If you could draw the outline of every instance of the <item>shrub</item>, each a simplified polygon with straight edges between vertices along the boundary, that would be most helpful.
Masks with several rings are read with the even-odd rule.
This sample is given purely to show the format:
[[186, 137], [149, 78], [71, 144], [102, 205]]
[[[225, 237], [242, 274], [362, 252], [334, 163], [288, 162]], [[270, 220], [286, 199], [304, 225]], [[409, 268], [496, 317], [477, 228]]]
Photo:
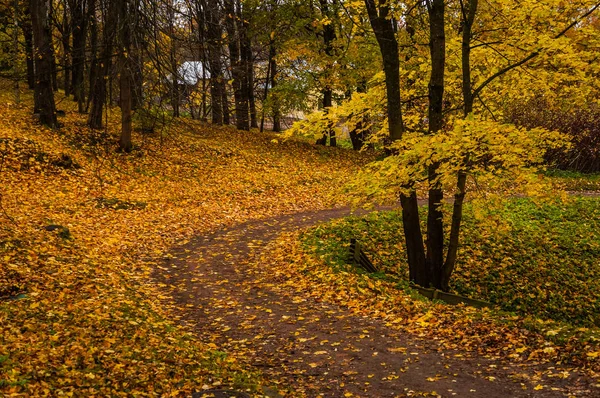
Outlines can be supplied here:
[[546, 160], [551, 166], [561, 170], [568, 170], [586, 173], [600, 172], [600, 107], [596, 105], [574, 108], [563, 108], [555, 106], [542, 98], [537, 98], [524, 103], [514, 104], [508, 109], [506, 115], [509, 122], [528, 128], [541, 127], [551, 130], [555, 130], [570, 136], [573, 145], [568, 149], [554, 149], [547, 151]]

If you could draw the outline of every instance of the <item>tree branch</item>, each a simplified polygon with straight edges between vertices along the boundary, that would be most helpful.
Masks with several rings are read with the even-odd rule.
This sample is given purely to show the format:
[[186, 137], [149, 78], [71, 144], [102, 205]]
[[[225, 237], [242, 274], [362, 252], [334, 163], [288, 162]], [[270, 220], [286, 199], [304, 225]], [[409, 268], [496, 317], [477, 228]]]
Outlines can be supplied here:
[[[542, 49], [537, 49], [519, 61], [512, 64], [502, 69], [495, 73], [487, 79], [478, 87], [473, 91], [473, 97], [478, 96], [481, 91], [488, 85], [497, 78], [514, 69], [526, 63], [532, 59], [539, 55]], [[564, 29], [555, 36], [554, 39], [557, 39], [563, 36], [572, 28], [578, 23], [582, 20], [590, 15], [597, 9], [600, 7], [600, 2], [599, 2], [578, 19], [574, 21], [570, 24]]]

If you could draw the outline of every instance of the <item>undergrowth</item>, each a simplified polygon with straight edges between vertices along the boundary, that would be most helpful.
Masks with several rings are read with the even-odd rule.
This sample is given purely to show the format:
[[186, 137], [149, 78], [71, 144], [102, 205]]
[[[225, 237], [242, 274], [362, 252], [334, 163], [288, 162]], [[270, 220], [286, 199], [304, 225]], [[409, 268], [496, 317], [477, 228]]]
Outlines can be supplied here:
[[[466, 206], [458, 264], [451, 282], [451, 289], [458, 294], [491, 302], [498, 308], [524, 316], [530, 316], [570, 323], [574, 326], [600, 327], [600, 216], [600, 201], [595, 198], [576, 197], [566, 202], [537, 204], [527, 199], [509, 199], [502, 207], [495, 209], [474, 208], [470, 203]], [[406, 287], [408, 274], [400, 212], [376, 212], [363, 217], [352, 217], [317, 227], [303, 236], [304, 247], [313, 252], [336, 270], [348, 270], [348, 246], [351, 238], [358, 238], [373, 262], [382, 272], [373, 276], [395, 281]]]

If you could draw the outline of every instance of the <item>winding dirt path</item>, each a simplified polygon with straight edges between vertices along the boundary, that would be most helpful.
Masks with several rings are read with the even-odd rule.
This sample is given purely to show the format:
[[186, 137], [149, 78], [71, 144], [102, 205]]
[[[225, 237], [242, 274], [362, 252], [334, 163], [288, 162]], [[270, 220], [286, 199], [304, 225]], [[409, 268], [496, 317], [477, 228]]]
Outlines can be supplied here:
[[[265, 284], [265, 275], [269, 276], [269, 264], [252, 264], [248, 259], [268, 242], [282, 233], [349, 215], [349, 209], [335, 209], [282, 216], [260, 221], [252, 221], [197, 238], [171, 252], [171, 257], [156, 269], [155, 278], [169, 287], [174, 300], [182, 309], [182, 321], [192, 326], [200, 339], [216, 344], [218, 350], [235, 354], [236, 358], [266, 374], [273, 388], [266, 391], [268, 396], [345, 397], [390, 397], [423, 396], [504, 398], [509, 397], [530, 397], [600, 396], [600, 391], [590, 380], [573, 370], [567, 378], [535, 378], [541, 369], [532, 365], [526, 368], [506, 362], [491, 361], [475, 354], [439, 350], [435, 341], [427, 341], [395, 330], [379, 320], [352, 314], [345, 308], [298, 295], [279, 285], [275, 278]], [[538, 392], [532, 388], [541, 381], [546, 387]]]

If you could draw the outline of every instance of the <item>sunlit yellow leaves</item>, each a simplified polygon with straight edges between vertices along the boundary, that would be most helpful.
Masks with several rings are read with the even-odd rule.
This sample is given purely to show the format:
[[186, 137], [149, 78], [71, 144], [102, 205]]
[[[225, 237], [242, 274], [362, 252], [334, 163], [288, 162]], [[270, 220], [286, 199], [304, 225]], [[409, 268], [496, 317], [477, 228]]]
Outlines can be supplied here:
[[434, 163], [438, 164], [438, 179], [432, 183], [440, 183], [442, 187], [450, 192], [454, 192], [458, 172], [466, 172], [479, 193], [483, 191], [504, 192], [510, 190], [530, 194], [543, 194], [548, 188], [539, 177], [536, 166], [542, 163], [545, 150], [567, 144], [560, 134], [539, 129], [530, 131], [510, 125], [502, 125], [497, 123], [471, 117], [465, 120], [460, 119], [454, 120], [454, 130], [430, 136], [419, 134], [406, 134], [404, 138], [393, 145], [398, 154], [369, 165], [347, 188], [347, 192], [359, 201], [395, 201], [399, 193], [414, 189], [427, 189], [427, 168]]

